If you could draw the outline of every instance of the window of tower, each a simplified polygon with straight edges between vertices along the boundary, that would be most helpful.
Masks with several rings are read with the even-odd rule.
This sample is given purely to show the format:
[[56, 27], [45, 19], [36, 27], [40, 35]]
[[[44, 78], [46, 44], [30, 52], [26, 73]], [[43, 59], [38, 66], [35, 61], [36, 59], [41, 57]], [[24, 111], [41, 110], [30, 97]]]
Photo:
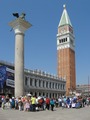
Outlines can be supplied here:
[[62, 38], [64, 39], [60, 39], [59, 42], [60, 43], [67, 42], [67, 38]]
[[64, 43], [65, 41], [66, 37], [65, 39], [64, 37]]
[[59, 43], [61, 43], [61, 40], [59, 40]]
[[67, 41], [67, 38], [64, 40]]

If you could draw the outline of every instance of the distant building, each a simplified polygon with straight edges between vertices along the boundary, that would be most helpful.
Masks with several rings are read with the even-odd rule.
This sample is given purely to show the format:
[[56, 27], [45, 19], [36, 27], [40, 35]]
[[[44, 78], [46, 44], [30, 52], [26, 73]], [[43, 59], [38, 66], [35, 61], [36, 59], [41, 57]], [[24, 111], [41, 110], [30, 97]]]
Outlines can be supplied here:
[[58, 73], [58, 76], [66, 79], [66, 95], [69, 95], [69, 93], [75, 91], [76, 89], [76, 74], [75, 70], [76, 72], [75, 67], [75, 39], [73, 29], [73, 27], [69, 18], [66, 8], [65, 4], [64, 6], [64, 9], [62, 15], [58, 26], [57, 41], [57, 49], [58, 59], [57, 57], [58, 63], [57, 69]]
[[[66, 83], [65, 79], [58, 78], [58, 77], [44, 72], [39, 70], [31, 70], [25, 69], [24, 72], [24, 93], [26, 94], [30, 93], [37, 96], [41, 95], [42, 96], [47, 96], [51, 98], [52, 97], [57, 97], [65, 95], [66, 91]], [[0, 61], [0, 94], [12, 94], [13, 96], [14, 92], [14, 65], [10, 63], [4, 61]]]
[[76, 88], [76, 93], [80, 93], [82, 95], [90, 95], [90, 85], [85, 84], [83, 85], [77, 85]]

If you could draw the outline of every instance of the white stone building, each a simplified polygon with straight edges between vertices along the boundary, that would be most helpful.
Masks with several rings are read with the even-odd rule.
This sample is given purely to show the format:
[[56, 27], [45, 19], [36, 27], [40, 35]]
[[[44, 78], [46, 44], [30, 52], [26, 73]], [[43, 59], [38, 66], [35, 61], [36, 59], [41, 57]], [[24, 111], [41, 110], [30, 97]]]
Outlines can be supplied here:
[[[47, 96], [51, 98], [52, 97], [56, 97], [54, 98], [65, 95], [66, 91], [66, 83], [65, 79], [60, 78], [54, 75], [49, 74], [40, 70], [32, 70], [24, 69], [24, 94], [28, 94], [29, 93], [33, 95], [39, 96], [39, 95], [43, 96]], [[9, 68], [14, 69], [14, 65], [10, 63], [4, 61], [0, 61], [0, 66], [5, 66]], [[10, 90], [11, 86], [10, 88], [8, 87], [10, 93]]]

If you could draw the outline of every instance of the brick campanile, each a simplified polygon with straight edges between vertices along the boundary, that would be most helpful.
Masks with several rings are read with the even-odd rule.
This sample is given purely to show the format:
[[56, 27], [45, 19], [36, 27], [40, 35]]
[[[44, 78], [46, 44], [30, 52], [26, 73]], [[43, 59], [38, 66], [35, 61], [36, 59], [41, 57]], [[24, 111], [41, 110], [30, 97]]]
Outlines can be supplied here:
[[69, 95], [70, 92], [74, 92], [76, 88], [76, 80], [75, 65], [75, 39], [73, 31], [73, 28], [67, 12], [66, 7], [65, 5], [63, 6], [64, 8], [59, 24], [58, 27], [57, 42], [57, 57], [58, 65], [57, 63], [58, 67], [57, 65], [58, 76], [66, 79], [66, 95]]

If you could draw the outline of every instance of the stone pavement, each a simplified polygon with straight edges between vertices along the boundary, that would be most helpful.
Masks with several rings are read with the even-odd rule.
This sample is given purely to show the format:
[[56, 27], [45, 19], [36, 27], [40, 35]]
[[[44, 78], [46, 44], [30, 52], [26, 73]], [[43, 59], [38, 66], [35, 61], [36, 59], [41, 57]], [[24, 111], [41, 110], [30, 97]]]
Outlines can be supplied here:
[[27, 112], [16, 110], [4, 110], [0, 109], [0, 120], [90, 120], [90, 107], [84, 107], [86, 108], [76, 109], [71, 109], [73, 108], [69, 109], [55, 108], [55, 109], [54, 111], [50, 111], [46, 110], [47, 111], [32, 112]]

